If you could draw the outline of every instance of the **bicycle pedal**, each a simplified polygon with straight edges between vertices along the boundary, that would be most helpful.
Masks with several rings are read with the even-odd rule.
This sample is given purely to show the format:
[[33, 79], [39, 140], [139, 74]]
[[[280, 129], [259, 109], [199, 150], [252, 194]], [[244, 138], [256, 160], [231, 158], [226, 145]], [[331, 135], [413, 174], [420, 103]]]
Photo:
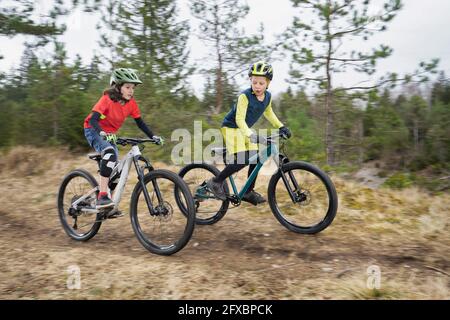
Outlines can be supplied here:
[[118, 218], [124, 216], [124, 213], [121, 211], [116, 210], [118, 211], [113, 211], [106, 213], [106, 218], [109, 219], [113, 219]]
[[242, 199], [242, 201], [253, 205], [256, 206], [259, 204], [256, 202], [245, 199]]

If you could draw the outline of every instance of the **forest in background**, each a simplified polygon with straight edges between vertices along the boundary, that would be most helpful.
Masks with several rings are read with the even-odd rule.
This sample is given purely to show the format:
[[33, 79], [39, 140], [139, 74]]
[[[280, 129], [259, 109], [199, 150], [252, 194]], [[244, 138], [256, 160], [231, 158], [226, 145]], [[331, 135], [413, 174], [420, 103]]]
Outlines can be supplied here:
[[[274, 99], [273, 106], [278, 116], [294, 133], [288, 144], [289, 158], [314, 162], [327, 169], [340, 172], [356, 170], [368, 162], [377, 161], [381, 167], [381, 175], [388, 176], [387, 185], [400, 188], [415, 184], [437, 191], [448, 190], [450, 171], [450, 82], [443, 70], [439, 71], [437, 59], [430, 62], [418, 62], [418, 68], [407, 75], [387, 74], [370, 86], [345, 88], [332, 86], [335, 74], [354, 70], [372, 79], [379, 60], [390, 56], [393, 50], [386, 44], [363, 53], [357, 48], [341, 53], [339, 44], [351, 37], [370, 37], [373, 33], [383, 32], [404, 4], [398, 0], [386, 1], [383, 13], [375, 18], [367, 12], [370, 1], [292, 0], [293, 7], [315, 12], [316, 23], [303, 21], [299, 11], [290, 28], [273, 43], [265, 43], [263, 25], [258, 34], [248, 35], [235, 25], [252, 10], [241, 0], [215, 1], [191, 0], [191, 13], [201, 27], [195, 32], [188, 22], [177, 19], [177, 0], [134, 1], [133, 5], [105, 0], [67, 2], [56, 0], [45, 18], [31, 20], [30, 15], [35, 9], [33, 1], [15, 1], [13, 6], [0, 8], [0, 36], [29, 35], [19, 68], [0, 74], [0, 148], [5, 152], [18, 145], [59, 146], [74, 152], [86, 152], [89, 148], [83, 134], [83, 121], [108, 84], [111, 68], [130, 67], [137, 69], [144, 83], [136, 89], [135, 95], [145, 120], [155, 133], [167, 138], [165, 147], [151, 149], [151, 159], [169, 161], [173, 144], [170, 139], [173, 130], [183, 127], [193, 132], [193, 121], [203, 121], [203, 129], [218, 128], [241, 90], [232, 76], [237, 72], [244, 73], [248, 65], [256, 59], [291, 59], [291, 85]], [[80, 58], [69, 62], [64, 43], [58, 41], [58, 35], [64, 33], [66, 27], [59, 23], [75, 5], [85, 10], [102, 12], [97, 31], [102, 35], [98, 45], [104, 50], [85, 65]], [[187, 64], [189, 53], [187, 42], [190, 36], [199, 36], [211, 51], [206, 63], [202, 65]], [[201, 98], [195, 95], [187, 82], [188, 76], [195, 72], [203, 74], [207, 80]], [[121, 135], [143, 135], [129, 118], [121, 131]], [[52, 52], [51, 58], [43, 59], [36, 53], [44, 47]], [[268, 127], [266, 120], [259, 122], [258, 127]], [[308, 38], [320, 47], [309, 45]], [[115, 38], [108, 37], [112, 30]], [[350, 22], [343, 27], [342, 21]]]

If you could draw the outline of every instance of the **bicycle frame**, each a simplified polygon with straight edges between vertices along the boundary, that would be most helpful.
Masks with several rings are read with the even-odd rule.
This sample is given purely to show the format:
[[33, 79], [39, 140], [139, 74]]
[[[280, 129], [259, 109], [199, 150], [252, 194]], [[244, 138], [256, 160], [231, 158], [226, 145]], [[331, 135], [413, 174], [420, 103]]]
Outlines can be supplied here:
[[[143, 157], [138, 145], [133, 145], [131, 149], [124, 157], [119, 163], [116, 167], [118, 171], [121, 171], [121, 175], [115, 191], [113, 196], [113, 200], [115, 204], [113, 210], [117, 210], [122, 197], [123, 192], [126, 184], [131, 166], [133, 162], [138, 176], [139, 183], [141, 183], [142, 188], [144, 196], [148, 209], [151, 214], [154, 214], [154, 210], [152, 202], [144, 181], [144, 174], [139, 166], [138, 161], [143, 160], [145, 161], [146, 165], [149, 170], [153, 169], [145, 158]], [[163, 199], [161, 193], [157, 184], [153, 180], [152, 182], [153, 186], [158, 199], [159, 203], [162, 203]]]
[[[112, 199], [115, 205], [110, 212], [117, 211], [128, 179], [131, 164], [134, 163], [137, 173], [139, 182], [142, 184], [143, 192], [150, 213], [154, 213], [153, 206], [144, 181], [144, 174], [138, 164], [138, 160], [142, 160], [146, 163], [146, 167], [150, 170], [153, 169], [145, 158], [143, 157], [138, 145], [133, 145], [131, 149], [117, 164], [114, 168], [111, 177], [117, 172], [120, 172], [120, 179], [113, 193]], [[75, 201], [72, 205], [76, 210], [78, 204], [99, 190], [99, 185]], [[158, 199], [161, 203], [163, 200], [158, 186], [153, 180], [153, 185]], [[90, 213], [97, 213], [101, 210], [88, 208], [81, 208], [82, 211]]]
[[[269, 157], [274, 156], [274, 159], [278, 167], [283, 181], [288, 191], [289, 195], [291, 199], [294, 203], [298, 202], [298, 197], [295, 192], [302, 191], [298, 184], [292, 172], [288, 173], [289, 177], [294, 188], [292, 188], [287, 178], [282, 170], [282, 163], [280, 163], [280, 155], [277, 144], [272, 141], [267, 146], [267, 147], [260, 151], [256, 154], [249, 158], [249, 163], [255, 162], [257, 161], [257, 165], [256, 166], [251, 173], [241, 191], [238, 191], [233, 177], [231, 175], [229, 178], [233, 191], [233, 193], [230, 198], [230, 200], [242, 200], [242, 199], [259, 172], [264, 163], [268, 160]], [[204, 198], [210, 198], [210, 196], [206, 196], [201, 193], [195, 192], [195, 197]], [[273, 136], [270, 138], [275, 138], [279, 136]], [[258, 161], [258, 156], [261, 161]]]
[[119, 181], [113, 193], [112, 199], [115, 204], [114, 209], [117, 209], [122, 197], [128, 177], [132, 162], [134, 157], [139, 157], [141, 154], [138, 146], [133, 146], [129, 152], [120, 160], [113, 170], [113, 175], [116, 171], [121, 172]]
[[231, 175], [229, 178], [233, 191], [234, 195], [241, 201], [243, 197], [256, 177], [264, 163], [267, 161], [270, 156], [274, 156], [274, 159], [280, 171], [282, 180], [286, 187], [288, 191], [289, 195], [291, 199], [294, 203], [298, 202], [298, 198], [294, 191], [300, 191], [301, 189], [299, 185], [292, 172], [288, 173], [289, 177], [294, 188], [292, 188], [287, 178], [281, 169], [281, 166], [279, 156], [279, 151], [277, 145], [274, 143], [269, 143], [267, 147], [253, 156], [249, 158], [249, 163], [253, 162], [257, 160], [259, 155], [261, 161], [258, 161], [256, 166], [251, 173], [242, 189], [238, 192], [235, 182], [233, 177]]
[[238, 192], [235, 182], [232, 176], [229, 177], [230, 182], [233, 190], [234, 195], [235, 195], [241, 200], [256, 177], [263, 165], [268, 159], [270, 156], [274, 155], [274, 159], [278, 166], [279, 163], [278, 155], [279, 153], [278, 148], [276, 144], [269, 144], [266, 148], [249, 158], [249, 163], [257, 161], [259, 155], [261, 161], [258, 161], [256, 166], [247, 180], [240, 192]]

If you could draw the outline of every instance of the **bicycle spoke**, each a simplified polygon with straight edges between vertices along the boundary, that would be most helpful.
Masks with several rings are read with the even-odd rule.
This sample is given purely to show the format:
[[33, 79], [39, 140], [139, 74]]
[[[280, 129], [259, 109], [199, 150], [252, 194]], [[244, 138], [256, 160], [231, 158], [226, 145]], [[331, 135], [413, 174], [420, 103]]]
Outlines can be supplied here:
[[[154, 182], [150, 181], [146, 184], [151, 198], [154, 209], [153, 215], [147, 210], [143, 192], [141, 192], [138, 198], [137, 216], [142, 233], [157, 246], [166, 247], [173, 245], [176, 240], [181, 238], [185, 231], [187, 220], [178, 207], [175, 200], [175, 186], [173, 182], [168, 179], [158, 178]], [[162, 201], [160, 202], [156, 194], [155, 186], [157, 186], [161, 195]]]
[[[101, 221], [97, 221], [97, 215], [82, 211], [87, 208], [92, 209], [95, 205], [95, 193], [91, 193], [98, 185], [94, 177], [88, 171], [81, 169], [77, 169], [68, 173], [64, 178], [59, 188], [58, 195], [58, 212], [61, 224], [64, 230], [69, 237], [78, 241], [87, 241], [96, 235], [101, 225]], [[77, 202], [75, 208], [72, 204]]]
[[325, 219], [329, 205], [329, 200], [326, 187], [320, 179], [320, 178], [309, 172], [300, 170], [294, 170], [290, 172], [295, 179], [300, 189], [295, 189], [290, 176], [286, 174], [289, 184], [297, 198], [297, 202], [293, 202], [284, 184], [280, 178], [276, 188], [276, 198], [277, 206], [284, 219], [293, 224], [305, 227], [308, 227], [316, 225]]
[[202, 183], [214, 177], [214, 174], [202, 168], [199, 168], [188, 171], [183, 178], [188, 185], [193, 195], [196, 202], [197, 208], [196, 212], [198, 220], [207, 219], [214, 215], [221, 210], [222, 204], [224, 202], [218, 199], [208, 192], [210, 196], [207, 198], [203, 196], [201, 197], [195, 197], [196, 193], [200, 190]]
[[[92, 226], [92, 223], [87, 223], [85, 224], [77, 227], [80, 228], [87, 227], [88, 226]], [[102, 220], [97, 220], [99, 221], [95, 221], [98, 222]]]
[[[76, 217], [74, 217], [69, 214], [69, 210], [72, 206], [73, 202], [85, 195], [89, 190], [92, 190], [92, 187], [88, 181], [82, 177], [77, 176], [71, 179], [66, 186], [63, 201], [63, 207], [62, 209], [65, 215], [64, 215], [68, 225], [73, 231], [76, 234], [80, 236], [89, 232], [96, 221], [92, 214], [88, 215], [81, 212], [76, 213]], [[92, 197], [88, 197], [88, 198], [82, 201], [85, 205]]]

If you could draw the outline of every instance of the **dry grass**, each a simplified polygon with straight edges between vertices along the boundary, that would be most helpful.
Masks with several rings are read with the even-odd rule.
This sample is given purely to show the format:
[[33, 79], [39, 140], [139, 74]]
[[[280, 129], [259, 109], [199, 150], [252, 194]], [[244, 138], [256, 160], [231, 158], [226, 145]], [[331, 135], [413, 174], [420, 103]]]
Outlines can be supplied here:
[[[62, 151], [17, 148], [1, 158], [0, 191], [3, 200], [0, 212], [0, 299], [41, 299], [450, 299], [449, 281], [450, 231], [449, 222], [450, 194], [434, 196], [415, 188], [399, 190], [369, 188], [358, 183], [333, 176], [339, 197], [339, 210], [335, 220], [331, 226], [319, 234], [312, 236], [299, 235], [288, 231], [275, 220], [268, 205], [256, 207], [246, 204], [229, 211], [222, 221], [212, 226], [197, 226], [189, 244], [178, 254], [168, 257], [152, 255], [140, 246], [133, 233], [128, 217], [108, 221], [102, 226], [98, 235], [86, 243], [75, 242], [67, 237], [60, 226], [56, 210], [56, 198], [59, 184], [65, 173], [80, 166], [94, 173], [97, 165], [84, 156], [62, 157]], [[68, 290], [67, 285], [67, 268], [71, 265], [80, 266], [82, 285], [81, 290]], [[380, 289], [367, 289], [368, 266], [378, 266], [381, 273]], [[136, 178], [134, 172], [129, 180], [121, 208], [126, 212]], [[265, 195], [270, 175], [262, 175], [258, 178], [257, 190]], [[179, 171], [178, 167], [156, 162], [153, 167]], [[247, 173], [245, 169], [237, 178], [238, 187], [244, 182]]]

